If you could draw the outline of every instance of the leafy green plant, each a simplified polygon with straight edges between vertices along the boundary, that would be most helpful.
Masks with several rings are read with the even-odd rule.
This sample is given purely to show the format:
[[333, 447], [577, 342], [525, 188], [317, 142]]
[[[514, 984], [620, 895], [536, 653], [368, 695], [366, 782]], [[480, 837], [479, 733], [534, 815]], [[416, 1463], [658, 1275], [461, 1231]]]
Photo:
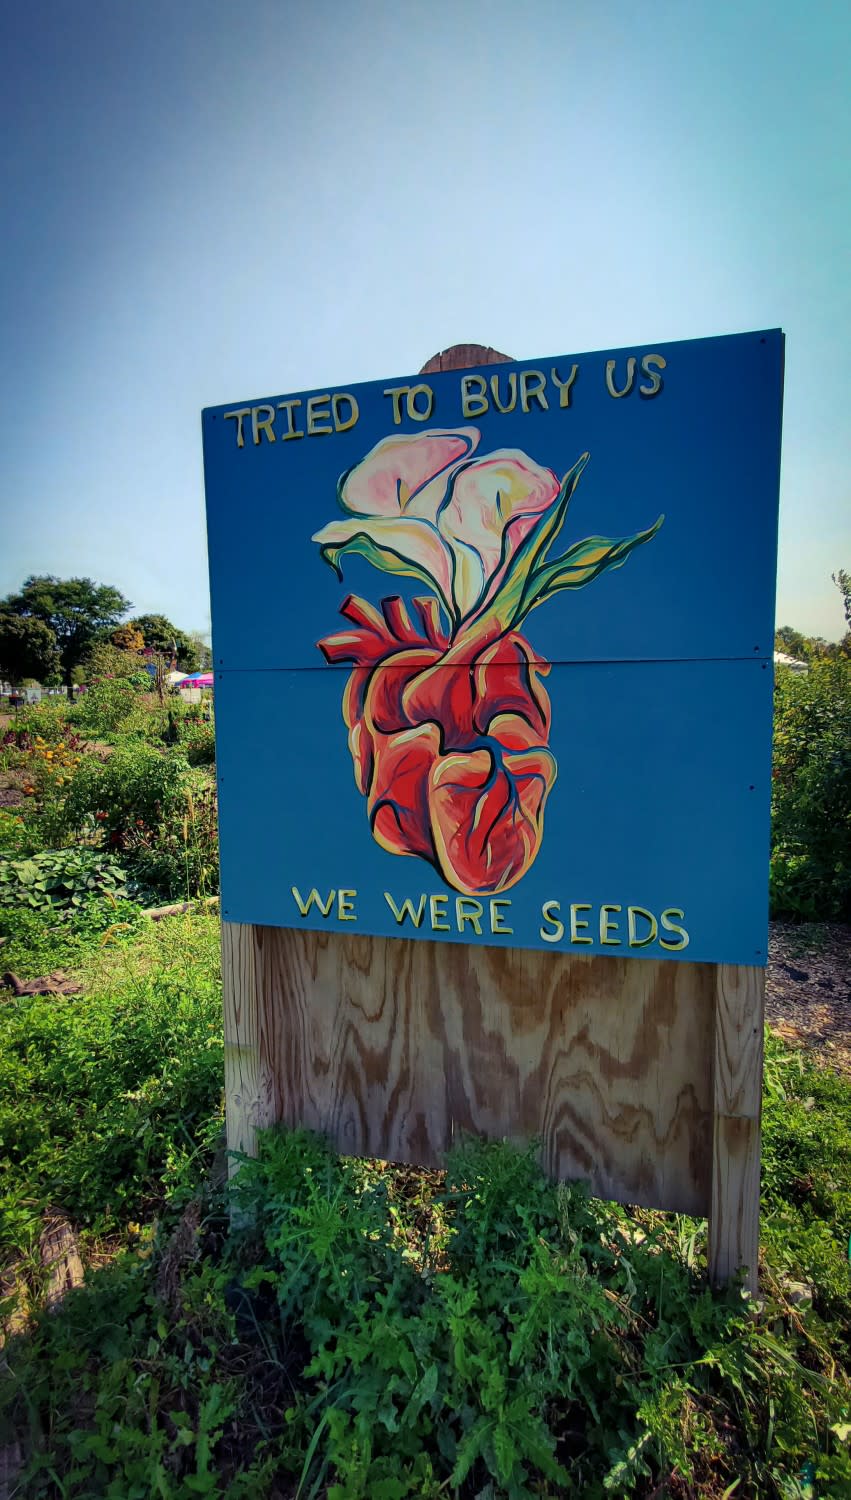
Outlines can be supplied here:
[[186, 899], [214, 894], [219, 888], [219, 856], [216, 790], [201, 772], [185, 784], [183, 800], [155, 823], [139, 823], [130, 833], [125, 847], [139, 878], [169, 897]]
[[168, 1195], [169, 1163], [185, 1163], [187, 1153], [208, 1162], [210, 1150], [197, 1151], [211, 1120], [219, 1120], [222, 1079], [221, 997], [217, 967], [218, 922], [206, 916], [188, 914], [160, 927], [144, 918], [137, 926], [135, 949], [108, 945], [88, 954], [80, 970], [85, 997], [27, 996], [6, 999], [0, 1007], [0, 1161], [3, 1184], [0, 1211], [7, 1213], [19, 1203], [58, 1204], [76, 1219], [106, 1229]]
[[0, 968], [11, 971], [24, 980], [46, 975], [58, 969], [69, 970], [79, 969], [93, 949], [133, 941], [145, 920], [137, 903], [91, 892], [84, 904], [50, 912], [43, 907], [20, 906], [16, 907], [0, 906]]
[[31, 838], [24, 820], [20, 815], [5, 808], [0, 808], [0, 856], [18, 856], [27, 854], [31, 852]]
[[766, 1046], [762, 1155], [763, 1241], [774, 1271], [812, 1285], [815, 1314], [851, 1347], [851, 1105], [851, 1083], [833, 1071], [813, 1064], [802, 1051], [793, 1051], [768, 1032]]
[[[746, 1475], [753, 1494], [777, 1495], [811, 1445], [814, 1427], [822, 1432], [821, 1470], [838, 1485], [851, 1475], [846, 1456], [831, 1436], [830, 1421], [842, 1422], [849, 1394], [847, 1381], [830, 1397], [827, 1382], [789, 1345], [775, 1335], [776, 1309], [757, 1320], [735, 1292], [714, 1297], [686, 1263], [665, 1219], [639, 1236], [627, 1213], [590, 1200], [579, 1188], [557, 1188], [543, 1179], [530, 1154], [472, 1142], [451, 1153], [440, 1198], [445, 1233], [421, 1240], [419, 1263], [400, 1252], [397, 1225], [389, 1212], [389, 1176], [341, 1161], [304, 1135], [271, 1135], [262, 1140], [258, 1161], [244, 1163], [236, 1183], [241, 1212], [254, 1225], [237, 1257], [247, 1266], [241, 1279], [254, 1316], [271, 1328], [270, 1297], [280, 1309], [279, 1357], [303, 1341], [303, 1386], [289, 1416], [291, 1434], [302, 1434], [304, 1491], [350, 1500], [366, 1494], [492, 1493], [496, 1496], [646, 1494], [675, 1473], [708, 1495]], [[762, 1437], [769, 1410], [779, 1411], [777, 1448], [767, 1453]], [[733, 1447], [718, 1418], [735, 1410], [736, 1436]]]
[[129, 1253], [10, 1347], [5, 1423], [25, 1441], [27, 1494], [227, 1494], [361, 1500], [365, 1496], [517, 1499], [695, 1494], [789, 1500], [805, 1465], [822, 1495], [846, 1494], [851, 1478], [847, 1444], [849, 1382], [806, 1321], [769, 1295], [760, 1311], [735, 1292], [713, 1295], [686, 1264], [668, 1220], [641, 1234], [628, 1213], [544, 1181], [529, 1154], [470, 1141], [412, 1196], [409, 1172], [342, 1160], [305, 1133], [272, 1132], [261, 1138], [259, 1159], [242, 1164], [237, 1182], [242, 1229], [228, 1231], [225, 1203], [214, 1193], [190, 1201], [172, 1234], [154, 1235], [131, 1225]]
[[138, 695], [134, 684], [125, 678], [104, 678], [93, 682], [81, 695], [71, 711], [72, 721], [90, 735], [101, 736], [111, 735], [125, 724], [137, 707]]
[[[531, 1149], [463, 1141], [438, 1173], [341, 1158], [312, 1135], [276, 1130], [261, 1135], [258, 1159], [242, 1162], [232, 1196], [207, 1176], [219, 1133], [223, 1060], [216, 918], [191, 914], [155, 924], [136, 913], [132, 948], [118, 931], [79, 953], [83, 997], [9, 997], [0, 1008], [0, 1213], [11, 1272], [30, 1298], [29, 1328], [4, 1349], [9, 1377], [0, 1390], [0, 1446], [17, 1439], [23, 1448], [22, 1495], [39, 1497], [228, 1495], [271, 1499], [360, 1500], [366, 1496], [504, 1500], [751, 1496], [774, 1500], [851, 1494], [851, 1272], [851, 1083], [767, 1037], [764, 1124], [761, 1301], [709, 1290], [705, 1277], [705, 1225], [679, 1216], [627, 1210], [544, 1179]], [[39, 1311], [38, 1237], [48, 1205], [68, 1214], [102, 1256], [104, 1233], [127, 1248], [48, 1316]], [[68, 926], [112, 901], [104, 896], [65, 911]], [[63, 915], [25, 907], [32, 934]], [[805, 1300], [791, 1300], [790, 1282], [807, 1283]]]
[[173, 753], [168, 755], [144, 742], [119, 745], [106, 760], [91, 756], [81, 764], [69, 785], [61, 810], [61, 822], [66, 836], [79, 832], [92, 818], [114, 847], [123, 847], [132, 831], [143, 826], [151, 827], [184, 810], [187, 766], [185, 760]]
[[114, 900], [132, 898], [138, 894], [138, 888], [124, 867], [109, 852], [72, 848], [38, 853], [22, 859], [0, 858], [0, 907], [15, 907], [26, 906], [38, 910], [56, 911], [71, 907], [81, 907], [94, 896], [110, 895]]
[[812, 660], [806, 674], [797, 674], [779, 667], [775, 687], [775, 711], [770, 884], [773, 913], [808, 919], [848, 919], [851, 914], [851, 660]]

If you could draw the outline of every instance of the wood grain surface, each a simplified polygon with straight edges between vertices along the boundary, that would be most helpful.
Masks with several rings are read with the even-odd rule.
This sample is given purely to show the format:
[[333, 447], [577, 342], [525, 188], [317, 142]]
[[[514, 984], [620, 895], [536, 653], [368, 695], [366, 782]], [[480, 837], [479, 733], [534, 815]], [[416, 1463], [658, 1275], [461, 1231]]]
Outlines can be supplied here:
[[705, 1215], [709, 1206], [712, 1126], [711, 1063], [715, 982], [713, 966], [478, 947], [257, 928], [261, 1042], [274, 1082], [273, 1117], [324, 1132], [340, 1151], [433, 1166], [461, 1132], [523, 1140], [540, 1136], [544, 1168], [558, 1178], [584, 1178], [600, 1196]]
[[716, 991], [713, 1077], [713, 1156], [709, 1235], [709, 1261], [712, 1280], [725, 1283], [739, 1268], [748, 1268], [744, 1284], [753, 1292], [757, 1287], [761, 1107], [765, 971], [760, 968], [720, 965], [715, 967]]
[[494, 363], [511, 362], [512, 356], [501, 353], [488, 346], [476, 344], [457, 344], [432, 356], [420, 370], [419, 374], [436, 373], [449, 370], [456, 370]]
[[[252, 925], [222, 922], [222, 963], [224, 1026], [224, 1052], [227, 1148], [229, 1152], [255, 1153], [257, 1129], [275, 1123], [274, 1104], [275, 1092], [265, 1055], [261, 1062], [259, 1039], [259, 1007], [261, 998], [256, 959], [258, 936], [263, 930]], [[232, 1174], [236, 1166], [233, 1157], [229, 1157], [229, 1170]]]

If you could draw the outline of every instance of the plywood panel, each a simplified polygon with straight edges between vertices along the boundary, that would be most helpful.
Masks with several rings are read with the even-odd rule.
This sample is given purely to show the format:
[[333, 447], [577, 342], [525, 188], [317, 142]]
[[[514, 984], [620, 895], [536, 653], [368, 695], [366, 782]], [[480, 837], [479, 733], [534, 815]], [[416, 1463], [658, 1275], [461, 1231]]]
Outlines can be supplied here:
[[[535, 780], [517, 778], [496, 733], [488, 739], [501, 798], [483, 820], [488, 837], [471, 837], [477, 794], [468, 790], [440, 816], [428, 786], [425, 755], [398, 791], [409, 827], [450, 840], [457, 806], [467, 819], [453, 856], [454, 891], [427, 859], [390, 854], [372, 834], [369, 800], [358, 787], [341, 707], [343, 684], [337, 671], [225, 674], [217, 692], [223, 916], [230, 921], [408, 937], [412, 920], [399, 924], [390, 905], [434, 895], [442, 899], [446, 920], [432, 928], [428, 913], [419, 925], [419, 939], [465, 945], [475, 936], [468, 924], [460, 932], [455, 912], [456, 890], [486, 890], [494, 872], [515, 868], [531, 848], [534, 856], [519, 882], [490, 892], [502, 901], [502, 928], [511, 932], [492, 946], [568, 950], [571, 902], [587, 904], [588, 925], [574, 951], [609, 954], [600, 937], [600, 911], [607, 902], [622, 906], [615, 938], [627, 946], [627, 906], [633, 902], [654, 914], [659, 927], [646, 947], [631, 950], [640, 962], [661, 958], [671, 937], [660, 920], [665, 909], [682, 912], [689, 947], [667, 950], [670, 962], [726, 960], [752, 966], [766, 957], [770, 758], [759, 732], [771, 710], [771, 676], [756, 662], [556, 665], [546, 679], [553, 715], [547, 742], [527, 756], [524, 769], [552, 779], [541, 820], [528, 793]], [[474, 748], [441, 761], [453, 781], [477, 783]], [[392, 810], [394, 786], [384, 760], [372, 783]], [[568, 931], [563, 939], [541, 913], [553, 901]], [[345, 914], [328, 895], [342, 888], [356, 891]], [[303, 899], [315, 888], [323, 900], [304, 915]], [[489, 901], [484, 895], [483, 936], [491, 931]], [[457, 669], [438, 669], [437, 677], [456, 677]], [[251, 747], [251, 772], [246, 771], [246, 745]]]
[[[369, 473], [393, 484], [384, 444], [428, 433], [454, 434], [435, 468], [450, 483], [449, 458], [470, 468], [438, 530], [453, 537], [451, 514], [465, 492], [475, 514], [489, 483], [479, 465], [498, 453], [522, 454], [524, 472], [537, 474], [534, 505], [554, 502], [561, 484], [585, 455], [591, 455], [547, 556], [551, 562], [590, 537], [624, 540], [645, 533], [664, 515], [660, 530], [635, 551], [624, 569], [606, 569], [586, 586], [553, 595], [529, 616], [531, 644], [546, 662], [772, 658], [783, 341], [777, 330], [671, 344], [497, 363], [459, 374], [451, 350], [440, 355], [440, 369], [421, 377], [391, 377], [350, 387], [284, 394], [207, 409], [202, 418], [216, 671], [311, 669], [322, 659], [316, 644], [345, 626], [338, 612], [348, 592], [377, 604], [382, 594], [414, 598], [423, 591], [424, 576], [377, 571], [365, 556], [344, 552], [342, 584], [319, 552], [343, 515], [337, 496], [348, 494], [353, 513], [368, 518], [373, 501], [355, 498]], [[327, 413], [332, 392], [359, 416], [326, 433], [308, 431], [308, 411], [317, 400]], [[422, 536], [435, 584], [450, 588], [439, 539]], [[664, 382], [652, 393], [640, 365], [652, 357], [665, 362]], [[413, 513], [437, 521], [437, 496], [417, 490]], [[474, 595], [459, 587], [456, 605], [465, 615]], [[457, 539], [472, 545], [476, 530], [463, 523]], [[464, 345], [455, 354], [462, 365], [480, 352]], [[576, 369], [568, 405], [562, 406], [565, 383]], [[397, 394], [420, 391], [411, 407]], [[510, 484], [526, 485], [517, 469]], [[636, 378], [626, 390], [627, 367]], [[257, 416], [270, 424], [255, 431]]]
[[542, 1138], [542, 1165], [558, 1178], [585, 1178], [599, 1196], [704, 1215], [709, 1208], [712, 1108], [710, 1066], [715, 986], [713, 966], [449, 946], [258, 928], [261, 1046], [268, 1056], [273, 1082], [275, 1119], [321, 1131], [343, 1152], [437, 1165], [459, 1131], [519, 1139]]

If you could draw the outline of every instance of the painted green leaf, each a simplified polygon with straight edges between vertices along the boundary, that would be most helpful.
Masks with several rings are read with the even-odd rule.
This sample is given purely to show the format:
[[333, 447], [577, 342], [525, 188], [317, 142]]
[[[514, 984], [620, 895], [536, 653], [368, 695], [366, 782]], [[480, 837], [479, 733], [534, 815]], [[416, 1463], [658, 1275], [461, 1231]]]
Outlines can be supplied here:
[[[438, 594], [451, 619], [456, 615], [445, 591], [428, 567], [419, 564], [411, 555], [407, 555], [375, 534], [380, 529], [373, 519], [341, 542], [325, 542], [320, 545], [320, 556], [332, 566], [339, 577], [343, 577], [340, 559], [346, 554], [359, 555], [376, 568], [395, 575], [416, 578]], [[403, 531], [401, 541], [403, 546], [407, 537]], [[396, 530], [400, 529], [397, 521]]]
[[490, 598], [484, 607], [473, 613], [468, 623], [496, 611], [504, 625], [517, 624], [522, 616], [519, 611], [529, 578], [540, 564], [562, 528], [570, 501], [591, 454], [585, 452], [564, 477], [557, 497], [547, 511], [542, 514], [537, 524], [524, 540], [513, 558], [497, 595]]
[[601, 537], [590, 537], [573, 545], [562, 556], [539, 568], [529, 580], [526, 593], [521, 603], [522, 616], [558, 591], [583, 587], [604, 572], [622, 566], [637, 547], [652, 539], [663, 523], [665, 517], [661, 514], [653, 526], [630, 537], [617, 539]]

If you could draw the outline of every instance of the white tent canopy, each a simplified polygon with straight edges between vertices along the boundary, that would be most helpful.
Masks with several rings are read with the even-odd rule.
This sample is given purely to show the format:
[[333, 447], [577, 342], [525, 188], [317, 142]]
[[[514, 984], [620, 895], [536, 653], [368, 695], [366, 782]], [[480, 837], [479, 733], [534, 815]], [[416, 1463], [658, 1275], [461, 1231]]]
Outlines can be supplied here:
[[777, 665], [782, 665], [797, 673], [806, 673], [808, 670], [808, 663], [784, 653], [775, 650], [774, 655], [774, 663]]

